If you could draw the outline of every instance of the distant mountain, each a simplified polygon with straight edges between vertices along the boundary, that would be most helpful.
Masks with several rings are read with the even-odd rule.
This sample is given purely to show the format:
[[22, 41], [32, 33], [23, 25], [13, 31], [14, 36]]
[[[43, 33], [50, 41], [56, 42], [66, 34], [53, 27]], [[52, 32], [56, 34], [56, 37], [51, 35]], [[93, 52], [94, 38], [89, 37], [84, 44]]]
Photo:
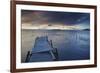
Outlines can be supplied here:
[[90, 29], [84, 29], [82, 30], [89, 31], [90, 31]]

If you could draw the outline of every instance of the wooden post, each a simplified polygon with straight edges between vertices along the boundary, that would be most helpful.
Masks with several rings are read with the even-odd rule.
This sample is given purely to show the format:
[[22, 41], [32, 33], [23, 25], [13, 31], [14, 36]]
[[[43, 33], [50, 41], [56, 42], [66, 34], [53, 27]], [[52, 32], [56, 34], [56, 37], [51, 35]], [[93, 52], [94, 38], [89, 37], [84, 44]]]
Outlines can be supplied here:
[[25, 62], [28, 62], [30, 57], [30, 51], [28, 51]]

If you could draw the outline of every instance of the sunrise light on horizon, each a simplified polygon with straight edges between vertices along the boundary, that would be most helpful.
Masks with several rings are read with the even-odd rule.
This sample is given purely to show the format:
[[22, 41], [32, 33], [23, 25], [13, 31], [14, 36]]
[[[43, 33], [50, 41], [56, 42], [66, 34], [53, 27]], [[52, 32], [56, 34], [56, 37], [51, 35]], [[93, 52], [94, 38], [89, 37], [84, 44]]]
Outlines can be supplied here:
[[22, 16], [21, 19], [22, 27], [20, 28], [25, 29], [42, 29], [46, 30], [44, 29], [50, 30], [54, 29], [65, 30], [77, 30], [86, 29], [90, 29], [90, 14], [88, 13], [84, 13], [70, 12], [62, 12], [48, 11], [42, 11], [28, 10], [22, 10], [21, 15]]

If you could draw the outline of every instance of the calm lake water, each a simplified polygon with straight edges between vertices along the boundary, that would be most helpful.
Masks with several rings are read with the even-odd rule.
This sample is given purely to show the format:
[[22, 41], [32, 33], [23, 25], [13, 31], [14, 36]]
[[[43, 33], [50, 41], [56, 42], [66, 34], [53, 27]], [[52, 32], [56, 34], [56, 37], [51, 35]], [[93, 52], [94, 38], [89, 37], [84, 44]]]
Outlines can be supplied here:
[[27, 51], [31, 51], [33, 46], [34, 46], [35, 41], [36, 37], [41, 36], [48, 36], [49, 40], [52, 40], [54, 48], [57, 48], [59, 57], [59, 61], [70, 60], [83, 60], [90, 59], [90, 31], [88, 30], [22, 30], [22, 34], [21, 39], [22, 37], [22, 41], [21, 44], [22, 42], [21, 49], [21, 62], [25, 62], [26, 57], [27, 53]]

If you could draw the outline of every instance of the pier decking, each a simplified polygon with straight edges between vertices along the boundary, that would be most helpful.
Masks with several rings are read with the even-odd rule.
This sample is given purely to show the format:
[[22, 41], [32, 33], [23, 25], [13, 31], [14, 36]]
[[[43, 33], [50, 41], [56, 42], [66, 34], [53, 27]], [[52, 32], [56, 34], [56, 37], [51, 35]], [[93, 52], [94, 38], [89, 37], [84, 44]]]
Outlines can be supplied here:
[[54, 48], [51, 40], [49, 41], [47, 36], [41, 36], [43, 37], [38, 37], [35, 39], [35, 43], [33, 49], [32, 47], [32, 51], [29, 51], [27, 55], [25, 63], [26, 62], [36, 62], [49, 61], [54, 61], [58, 60], [58, 53], [56, 48]]

